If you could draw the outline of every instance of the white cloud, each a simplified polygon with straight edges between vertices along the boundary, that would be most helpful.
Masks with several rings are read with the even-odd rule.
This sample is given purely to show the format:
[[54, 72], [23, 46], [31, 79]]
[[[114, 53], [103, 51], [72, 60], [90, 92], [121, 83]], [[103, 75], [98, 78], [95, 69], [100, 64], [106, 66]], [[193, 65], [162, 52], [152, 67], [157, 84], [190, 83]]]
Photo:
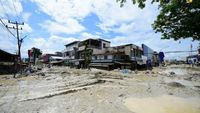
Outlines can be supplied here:
[[24, 23], [24, 25], [20, 27], [24, 28], [23, 29], [23, 32], [29, 32], [29, 33], [33, 31], [32, 28], [28, 25], [30, 24]]
[[81, 19], [87, 16], [91, 11], [91, 6], [92, 0], [87, 0], [83, 2], [82, 0], [49, 0], [47, 4], [47, 1], [45, 0], [31, 0], [34, 2], [38, 5], [40, 11], [41, 11], [49, 15], [53, 19], [58, 22], [63, 23], [65, 23], [65, 19], [66, 20], [70, 18], [76, 18]]
[[[191, 43], [193, 46], [193, 50], [197, 50], [197, 47], [199, 42], [197, 41], [192, 41], [192, 39], [181, 39], [179, 43], [179, 41], [175, 41], [171, 39], [169, 40], [163, 40], [159, 38], [159, 34], [155, 34], [152, 32], [145, 33], [141, 32], [137, 33], [136, 33], [125, 36], [118, 36], [112, 39], [111, 40], [112, 47], [113, 46], [125, 44], [128, 44], [132, 43], [137, 45], [140, 46], [142, 45], [140, 44], [145, 44], [154, 50], [158, 52], [163, 51], [163, 52], [167, 52], [171, 51], [174, 53], [166, 53], [165, 56], [166, 59], [178, 59], [183, 58], [189, 55], [189, 52], [186, 51], [191, 51], [190, 50], [190, 47]], [[181, 53], [178, 53], [174, 51], [184, 51], [186, 52]]]
[[50, 16], [51, 16], [52, 19], [59, 23], [66, 23], [66, 20], [71, 19], [76, 19], [80, 20], [85, 18], [87, 16], [92, 13], [96, 14], [99, 18], [101, 22], [99, 25], [101, 28], [105, 30], [112, 26], [119, 25], [124, 22], [128, 22], [132, 20], [139, 15], [139, 11], [141, 10], [131, 4], [125, 5], [125, 7], [121, 8], [119, 7], [119, 3], [116, 3], [116, 0], [88, 0], [83, 2], [82, 0], [51, 0], [46, 3], [46, 0], [31, 0], [36, 3], [39, 8], [39, 10], [45, 13]]
[[[151, 25], [155, 19], [157, 14], [158, 14], [157, 5], [158, 4], [151, 4], [150, 1], [148, 1], [145, 8], [143, 9], [138, 8], [137, 6], [132, 4], [131, 1], [127, 1], [127, 2], [124, 7], [120, 8], [118, 2], [117, 4], [115, 0], [104, 0], [101, 2], [102, 0], [98, 0], [100, 1], [96, 1], [95, 13], [97, 14], [100, 19], [101, 23], [99, 23], [99, 27], [104, 30], [107, 31], [112, 31], [124, 33], [129, 33], [133, 30], [135, 29], [140, 30], [152, 29], [151, 26]], [[100, 4], [102, 5], [97, 5]], [[135, 27], [134, 25], [135, 22]]]
[[[122, 34], [122, 35], [113, 37], [112, 33], [108, 34], [111, 41], [112, 45], [119, 45], [124, 44], [131, 43], [139, 45], [143, 43], [149, 46], [153, 49], [159, 51], [163, 48], [163, 50], [167, 51], [176, 50], [187, 50], [191, 42], [197, 45], [197, 42], [193, 42], [189, 39], [185, 39], [184, 43], [179, 44], [172, 40], [160, 40], [160, 34], [155, 34], [152, 29], [151, 25], [156, 18], [159, 11], [157, 8], [157, 4], [150, 4], [151, 1], [147, 1], [147, 5], [144, 9], [140, 9], [135, 5], [131, 4], [131, 0], [127, 0], [127, 2], [124, 7], [120, 8], [118, 3], [114, 0], [52, 0], [32, 0], [39, 8], [34, 10], [34, 11], [41, 15], [44, 13], [51, 17], [42, 23], [39, 23], [44, 29], [50, 33], [50, 37], [46, 37], [41, 35], [41, 37], [28, 39], [24, 44], [23, 51], [26, 55], [28, 49], [34, 46], [40, 48], [45, 52], [52, 52], [59, 51], [63, 50], [65, 44], [75, 40], [82, 40], [88, 38], [105, 38], [100, 36], [108, 35], [101, 32], [97, 32], [94, 34], [90, 33], [91, 28], [86, 28], [79, 22], [84, 22], [84, 18], [91, 14], [95, 14], [99, 19], [98, 27], [108, 33], [110, 31]], [[0, 0], [4, 3], [4, 7], [0, 7], [0, 17], [6, 17], [6, 13], [12, 16], [16, 16], [12, 1], [14, 1], [17, 10], [17, 14], [21, 14], [21, 15], [26, 23], [24, 26], [22, 26], [25, 32], [32, 32], [33, 31], [28, 20], [32, 12], [23, 12], [23, 8], [21, 3], [17, 0]], [[0, 38], [0, 48], [4, 48], [9, 49], [7, 45], [11, 48], [16, 48], [15, 41], [11, 40], [6, 40], [9, 38]], [[67, 38], [58, 36], [60, 34], [75, 34], [81, 37], [76, 38], [70, 37]], [[1, 36], [7, 37], [6, 31], [0, 31]], [[173, 57], [175, 56], [169, 53], [168, 57]], [[38, 33], [42, 31], [33, 30]], [[88, 24], [93, 24], [92, 22]]]
[[79, 20], [80, 20], [87, 16], [91, 11], [91, 2], [92, 0], [83, 1], [79, 0], [50, 0], [47, 4], [46, 0], [32, 0], [32, 2], [36, 3], [39, 8], [40, 11], [45, 13], [50, 16], [53, 21], [48, 20], [43, 23], [42, 23], [41, 27], [42, 26], [46, 29], [52, 34], [61, 34], [59, 33], [72, 34], [77, 33], [82, 31], [85, 30], [84, 26], [80, 24]]
[[23, 20], [26, 22], [28, 22], [29, 18], [30, 18], [31, 14], [30, 12], [24, 12], [22, 15]]
[[125, 24], [124, 23], [122, 24], [117, 28], [112, 30], [113, 31], [125, 34], [129, 34], [133, 32], [135, 28], [137, 28], [136, 24], [134, 23], [136, 22], [134, 22]]
[[79, 35], [81, 36], [74, 38], [76, 37], [63, 37], [56, 35], [52, 35], [48, 38], [39, 37], [37, 38], [31, 38], [25, 41], [25, 42], [22, 48], [22, 52], [24, 53], [23, 56], [26, 57], [27, 57], [27, 50], [33, 47], [35, 47], [40, 49], [44, 52], [42, 53], [55, 53], [57, 51], [61, 51], [65, 49], [64, 45], [74, 41], [79, 41], [77, 40], [81, 41], [89, 38], [100, 38], [100, 36], [92, 34], [85, 32], [84, 32]]
[[[157, 5], [153, 4], [152, 6], [148, 0], [147, 5], [144, 9], [141, 9], [137, 7], [138, 6], [132, 4], [130, 0], [126, 3], [124, 7], [119, 7], [119, 3], [116, 2], [116, 0], [88, 0], [83, 2], [82, 0], [51, 0], [46, 3], [46, 0], [31, 0], [36, 3], [39, 8], [39, 10], [45, 13], [51, 17], [54, 20], [59, 23], [66, 23], [66, 20], [71, 19], [83, 19], [87, 16], [92, 13], [96, 14], [99, 18], [101, 22], [99, 23], [99, 27], [105, 31], [109, 30], [113, 30], [115, 26], [122, 26], [123, 28], [127, 27], [124, 25], [128, 25], [130, 22], [135, 23], [134, 20], [137, 19], [137, 21], [141, 19], [142, 22], [139, 23], [144, 24], [151, 24], [155, 17], [158, 11], [157, 10]], [[139, 26], [143, 26], [145, 25], [141, 25]]]
[[69, 37], [67, 37], [67, 38], [54, 35], [53, 35], [47, 39], [42, 37], [35, 38], [31, 39], [28, 40], [30, 41], [26, 41], [23, 47], [23, 51], [26, 51], [31, 48], [34, 47], [41, 49], [43, 52], [44, 53], [55, 53], [56, 51], [60, 51], [64, 50], [64, 45], [71, 42], [78, 40], [77, 38]]
[[[11, 35], [1, 23], [0, 26], [0, 49], [2, 49], [9, 52], [14, 53], [16, 52], [17, 48], [17, 42], [16, 38]], [[6, 23], [8, 21], [4, 20], [2, 20]]]
[[[19, 29], [23, 28], [21, 29], [23, 29], [22, 32], [30, 32], [28, 33], [32, 32], [32, 29], [29, 24], [25, 23], [23, 24], [25, 25], [19, 25]], [[17, 28], [16, 27], [15, 25], [8, 22], [8, 20], [4, 19], [2, 19], [3, 23], [8, 26], [9, 27], [15, 26], [13, 27]], [[2, 24], [0, 21], [1, 24], [4, 29], [5, 30], [1, 31], [0, 32], [4, 33], [2, 32], [7, 32], [6, 27], [2, 25]], [[9, 28], [10, 31], [13, 31], [13, 35], [14, 33], [16, 36], [16, 31], [12, 29]], [[20, 29], [20, 31], [21, 31], [21, 30]]]
[[100, 19], [101, 23], [99, 25], [102, 29], [106, 30], [111, 27], [118, 25], [125, 22], [129, 22], [136, 18], [140, 13], [141, 11], [137, 7], [132, 5], [128, 0], [127, 3], [124, 7], [120, 8], [119, 5], [119, 3], [116, 3], [116, 0], [97, 0], [95, 1], [94, 2], [94, 11]]
[[87, 32], [83, 32], [80, 37], [80, 40], [84, 40], [90, 38], [95, 38], [93, 39], [98, 38], [102, 38], [98, 35], [91, 34]]
[[50, 33], [53, 34], [59, 34], [63, 33], [68, 34], [72, 34], [80, 32], [84, 30], [85, 28], [80, 24], [79, 23], [77, 20], [73, 19], [67, 19], [65, 23], [63, 24], [61, 24], [57, 22], [52, 22], [54, 21], [47, 20], [42, 24], [40, 25], [45, 29]]
[[[16, 54], [17, 50], [18, 52], [17, 43], [16, 34], [16, 30], [10, 29], [10, 30], [15, 36], [15, 37], [9, 32], [8, 31], [5, 26], [4, 27], [1, 23], [0, 28], [0, 49], [2, 49], [11, 53]], [[23, 27], [23, 31], [26, 32], [30, 32], [32, 31], [31, 27], [27, 24], [26, 24], [22, 26]], [[28, 53], [26, 52], [28, 51], [23, 49], [24, 42], [22, 45], [22, 55]], [[11, 26], [6, 19], [2, 19], [3, 22], [7, 25]], [[21, 26], [19, 27], [21, 28]], [[26, 40], [25, 41], [26, 43]]]
[[[0, 7], [0, 15], [2, 18], [6, 18], [7, 19], [2, 19], [4, 23], [10, 27], [14, 26], [16, 26], [10, 23], [8, 23], [8, 20], [12, 21], [16, 21], [21, 22], [22, 20], [21, 20], [22, 18], [20, 18], [20, 14], [21, 14], [23, 18], [23, 20], [24, 20], [27, 21], [31, 14], [26, 12], [24, 14], [23, 9], [21, 2], [18, 0], [1, 0], [1, 6], [3, 7]], [[21, 25], [20, 24], [19, 29], [23, 28], [22, 32], [32, 32], [32, 29], [28, 23], [23, 24], [25, 25]], [[4, 32], [8, 33], [6, 29], [5, 28], [4, 26], [4, 30], [0, 31], [1, 34], [6, 33]], [[12, 29], [9, 30], [14, 32], [12, 33], [16, 35], [16, 31]], [[10, 17], [15, 17], [13, 18]], [[11, 36], [13, 37], [12, 34]], [[6, 47], [1, 47], [4, 48]]]
[[111, 45], [114, 46], [125, 44], [129, 43], [129, 40], [127, 40], [127, 37], [122, 36], [118, 36], [116, 37], [111, 39]]
[[[60, 24], [67, 24], [67, 20], [69, 19], [80, 20], [84, 19], [85, 17], [92, 13], [96, 14], [100, 20], [100, 22], [98, 25], [100, 28], [106, 31], [114, 31], [119, 32], [126, 33], [126, 30], [128, 30], [127, 32], [131, 31], [131, 28], [134, 28], [133, 23], [137, 23], [135, 20], [137, 21], [141, 19], [140, 25], [136, 27], [145, 28], [147, 24], [151, 24], [155, 17], [156, 13], [155, 9], [157, 9], [157, 5], [152, 5], [149, 1], [147, 5], [148, 6], [143, 9], [139, 9], [137, 6], [132, 4], [131, 1], [127, 1], [127, 2], [124, 7], [121, 8], [118, 3], [114, 0], [88, 0], [83, 2], [82, 0], [51, 0], [46, 3], [46, 0], [31, 0], [35, 3], [36, 3], [39, 8], [39, 10], [45, 13], [51, 17], [54, 20]], [[71, 26], [76, 27], [76, 25], [78, 25], [77, 28], [81, 24], [75, 24]], [[116, 26], [118, 26], [121, 28], [116, 28]], [[131, 25], [128, 24], [132, 23]]]
[[20, 14], [23, 10], [22, 4], [21, 4], [19, 0], [1, 0], [1, 4], [2, 2], [0, 9], [0, 16], [3, 17], [7, 17], [7, 14], [9, 16], [10, 15], [15, 16], [20, 15]]

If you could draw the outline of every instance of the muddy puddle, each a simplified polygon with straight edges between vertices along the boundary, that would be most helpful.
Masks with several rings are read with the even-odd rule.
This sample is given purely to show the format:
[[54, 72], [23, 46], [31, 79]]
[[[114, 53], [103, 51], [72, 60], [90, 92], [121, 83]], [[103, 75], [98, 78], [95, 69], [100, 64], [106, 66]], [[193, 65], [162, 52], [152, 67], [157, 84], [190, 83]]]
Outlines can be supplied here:
[[139, 98], [127, 98], [125, 101], [125, 106], [131, 111], [135, 113], [200, 113], [200, 99], [198, 98], [183, 98], [167, 95], [162, 95], [164, 96], [157, 97]]

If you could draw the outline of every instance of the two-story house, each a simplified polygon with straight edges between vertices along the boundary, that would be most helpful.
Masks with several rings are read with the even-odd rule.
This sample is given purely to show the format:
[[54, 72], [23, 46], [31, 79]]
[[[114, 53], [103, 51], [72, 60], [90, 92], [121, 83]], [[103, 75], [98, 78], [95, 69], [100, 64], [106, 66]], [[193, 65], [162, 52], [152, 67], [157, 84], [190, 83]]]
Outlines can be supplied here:
[[65, 48], [63, 52], [63, 57], [66, 64], [69, 65], [75, 62], [76, 60], [77, 58], [78, 60], [78, 53], [77, 55], [78, 48], [78, 44], [79, 46], [80, 41], [75, 41], [73, 42], [72, 42], [68, 44], [65, 45]]
[[95, 67], [102, 68], [110, 70], [110, 69], [114, 69], [118, 68], [123, 69], [131, 69], [135, 68], [135, 64], [136, 66], [140, 59], [141, 60], [142, 60], [141, 57], [143, 53], [143, 49], [133, 44], [125, 44], [127, 45], [123, 45], [112, 47], [108, 47], [104, 48], [100, 51], [97, 51], [93, 52], [92, 56], [92, 60], [90, 64], [91, 67]]

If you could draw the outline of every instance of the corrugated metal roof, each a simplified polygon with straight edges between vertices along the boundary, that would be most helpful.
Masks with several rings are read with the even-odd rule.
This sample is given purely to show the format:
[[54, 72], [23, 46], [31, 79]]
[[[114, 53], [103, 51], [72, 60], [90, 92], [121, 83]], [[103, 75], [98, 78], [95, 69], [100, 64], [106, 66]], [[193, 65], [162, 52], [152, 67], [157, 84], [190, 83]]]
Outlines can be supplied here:
[[57, 56], [52, 56], [49, 58], [54, 59], [58, 59], [63, 60], [65, 58]]

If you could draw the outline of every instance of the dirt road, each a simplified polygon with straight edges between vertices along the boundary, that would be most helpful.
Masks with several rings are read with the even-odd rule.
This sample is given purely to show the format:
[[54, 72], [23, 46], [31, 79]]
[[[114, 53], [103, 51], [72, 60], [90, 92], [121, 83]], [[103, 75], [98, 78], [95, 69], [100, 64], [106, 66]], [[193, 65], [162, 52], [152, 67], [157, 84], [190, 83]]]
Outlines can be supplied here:
[[[1, 113], [190, 113], [200, 113], [200, 69], [196, 68], [191, 68], [180, 65], [178, 66], [170, 66], [162, 68], [155, 68], [151, 71], [144, 71], [124, 73], [118, 70], [110, 71], [105, 71], [94, 69], [90, 71], [87, 70], [71, 69], [67, 67], [54, 67], [50, 69], [46, 68], [43, 69], [39, 72], [28, 76], [15, 79], [10, 75], [4, 75], [0, 76], [0, 109]], [[45, 73], [42, 77], [40, 73]]]

